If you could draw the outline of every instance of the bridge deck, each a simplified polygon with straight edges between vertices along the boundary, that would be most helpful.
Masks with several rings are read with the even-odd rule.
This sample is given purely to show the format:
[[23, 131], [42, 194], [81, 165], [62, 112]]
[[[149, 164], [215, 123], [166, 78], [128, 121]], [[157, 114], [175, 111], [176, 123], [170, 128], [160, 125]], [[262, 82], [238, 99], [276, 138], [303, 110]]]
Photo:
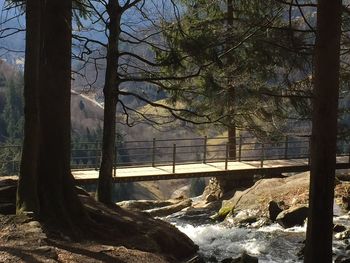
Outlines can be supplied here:
[[[239, 162], [229, 161], [231, 140], [226, 137], [179, 138], [167, 139], [156, 139], [144, 141], [124, 141], [116, 143], [112, 164], [118, 168], [113, 172], [115, 182], [143, 181], [203, 177], [217, 177], [222, 176], [229, 177], [233, 180], [250, 180], [256, 177], [267, 177], [285, 173], [301, 172], [309, 170], [307, 157], [310, 153], [310, 135], [303, 135], [291, 134], [271, 141], [271, 138], [256, 138], [249, 136], [240, 136], [235, 139], [236, 155]], [[101, 141], [73, 143], [71, 153], [71, 169], [77, 168], [73, 172], [78, 184], [93, 183], [98, 182], [98, 171], [93, 169], [100, 166], [102, 155]], [[18, 158], [22, 149], [20, 145], [0, 146], [0, 152], [5, 151], [6, 159], [0, 159], [0, 166], [5, 168], [6, 174], [18, 174], [20, 165]], [[343, 141], [338, 141], [339, 147], [336, 169], [350, 169], [350, 144]], [[247, 161], [248, 157], [257, 161]], [[272, 158], [276, 160], [268, 160]]]
[[[227, 164], [227, 171], [225, 168], [225, 162], [204, 163], [190, 164], [177, 164], [175, 168], [175, 173], [173, 173], [173, 165], [151, 167], [125, 167], [116, 169], [116, 177], [112, 177], [115, 182], [149, 181], [151, 180], [163, 180], [184, 178], [207, 177], [228, 176], [238, 180], [243, 180], [255, 175], [271, 175], [292, 172], [301, 172], [309, 170], [308, 159], [290, 159], [286, 160], [265, 160], [261, 168], [261, 161], [247, 161], [241, 162], [229, 161]], [[74, 176], [81, 184], [97, 182], [98, 176], [98, 171], [94, 170], [81, 170], [79, 171], [72, 171]], [[348, 157], [337, 157], [337, 169], [345, 169], [350, 168]]]

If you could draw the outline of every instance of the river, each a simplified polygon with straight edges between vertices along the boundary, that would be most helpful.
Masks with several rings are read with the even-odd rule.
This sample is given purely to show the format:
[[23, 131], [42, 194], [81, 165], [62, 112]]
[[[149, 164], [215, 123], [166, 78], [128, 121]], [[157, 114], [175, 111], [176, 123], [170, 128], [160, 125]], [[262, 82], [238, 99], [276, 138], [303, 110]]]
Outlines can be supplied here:
[[[298, 258], [298, 254], [304, 245], [306, 226], [295, 227], [287, 229], [284, 229], [277, 224], [257, 228], [251, 227], [229, 227], [223, 223], [214, 223], [207, 220], [201, 215], [189, 219], [184, 213], [180, 212], [165, 218], [165, 220], [175, 225], [181, 231], [191, 238], [199, 247], [199, 254], [204, 258], [205, 262], [211, 263], [218, 262], [226, 258], [237, 257], [241, 255], [244, 251], [258, 258], [260, 263], [280, 263], [303, 262], [302, 258]], [[346, 255], [345, 248], [347, 244], [343, 241], [339, 241], [335, 240], [333, 249], [336, 257], [340, 255]], [[345, 225], [349, 225], [349, 215], [343, 215], [335, 218], [335, 222]]]

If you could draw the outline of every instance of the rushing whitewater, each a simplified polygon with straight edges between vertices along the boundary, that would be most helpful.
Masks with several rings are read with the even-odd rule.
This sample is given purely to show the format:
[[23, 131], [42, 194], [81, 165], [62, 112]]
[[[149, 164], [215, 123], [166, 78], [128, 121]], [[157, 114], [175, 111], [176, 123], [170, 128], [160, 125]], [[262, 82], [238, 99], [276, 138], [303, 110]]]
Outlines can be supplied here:
[[[306, 226], [284, 229], [277, 224], [257, 228], [243, 227], [228, 227], [221, 223], [210, 223], [196, 219], [190, 220], [181, 217], [182, 212], [171, 215], [165, 219], [173, 224], [181, 231], [190, 237], [199, 247], [199, 254], [204, 258], [205, 262], [211, 263], [218, 262], [226, 258], [237, 257], [241, 255], [244, 251], [253, 256], [257, 257], [260, 263], [296, 263], [303, 262], [303, 259], [299, 257], [301, 251], [304, 245]], [[335, 256], [346, 255], [345, 251], [341, 249], [344, 245], [343, 241], [334, 240], [334, 248]], [[334, 218], [334, 223], [349, 226], [350, 219], [349, 215], [343, 215]]]
[[278, 224], [258, 229], [248, 228], [228, 228], [221, 224], [195, 226], [188, 224], [182, 224], [176, 223], [177, 228], [188, 235], [199, 247], [199, 253], [205, 258], [207, 262], [215, 262], [227, 258], [241, 255], [244, 251], [259, 258], [259, 262], [267, 263], [296, 262], [303, 262], [296, 256], [303, 246], [302, 242], [305, 237], [305, 228], [302, 227], [284, 230]]

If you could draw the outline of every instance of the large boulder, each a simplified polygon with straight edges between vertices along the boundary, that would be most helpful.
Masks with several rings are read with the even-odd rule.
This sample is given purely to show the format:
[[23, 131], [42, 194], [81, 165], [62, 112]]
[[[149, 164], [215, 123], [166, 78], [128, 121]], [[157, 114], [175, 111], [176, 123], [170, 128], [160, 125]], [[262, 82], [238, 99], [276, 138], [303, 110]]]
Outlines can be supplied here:
[[269, 204], [268, 208], [269, 214], [269, 218], [273, 221], [275, 221], [279, 213], [281, 213], [283, 210], [280, 206], [276, 201], [270, 201]]
[[232, 218], [229, 218], [231, 219], [227, 221], [232, 224], [240, 227], [244, 226], [248, 226], [253, 224], [257, 222], [258, 220], [258, 218], [256, 214], [256, 211], [246, 210], [245, 211], [241, 211]]
[[164, 201], [158, 200], [129, 200], [127, 201], [118, 202], [117, 205], [125, 209], [136, 211], [143, 211], [152, 209], [157, 208], [163, 207], [175, 204], [183, 200], [168, 200]]
[[[283, 203], [286, 208], [292, 207], [298, 205], [306, 205], [308, 202], [309, 176], [308, 172], [295, 175], [284, 178], [272, 178], [259, 180], [251, 187], [243, 191], [236, 191], [233, 197], [227, 200], [222, 202], [222, 207], [226, 207], [232, 209], [233, 212], [231, 214], [233, 217], [241, 211], [249, 210], [256, 211], [257, 216], [270, 218], [269, 211], [269, 205], [271, 200], [274, 200], [279, 203]], [[229, 219], [230, 215], [226, 218]]]
[[116, 203], [119, 206], [125, 209], [131, 210], [134, 211], [146, 211], [161, 208], [179, 204], [184, 201], [188, 200], [189, 199], [184, 199], [181, 195], [181, 197], [165, 200], [133, 200], [123, 201]]
[[[230, 221], [241, 211], [249, 210], [252, 211], [256, 211], [256, 215], [259, 217], [274, 219], [279, 210], [277, 205], [284, 210], [292, 207], [303, 206], [307, 206], [309, 194], [309, 172], [302, 173], [296, 174], [283, 178], [270, 178], [258, 180], [253, 186], [243, 191], [235, 191], [233, 195], [222, 200], [222, 205], [220, 210], [225, 212], [232, 211], [222, 215], [226, 216], [225, 220]], [[350, 183], [346, 182], [339, 182], [335, 188], [335, 203], [346, 208], [350, 191]], [[270, 204], [271, 200], [275, 200], [276, 204]], [[340, 213], [335, 210], [335, 214]]]
[[192, 202], [192, 200], [191, 199], [187, 199], [183, 201], [182, 202], [167, 206], [159, 208], [152, 209], [150, 210], [146, 210], [150, 215], [155, 216], [162, 217], [167, 216], [174, 213], [181, 211], [181, 210], [190, 206], [191, 206]]
[[282, 227], [287, 228], [288, 228], [299, 225], [303, 225], [306, 218], [307, 218], [308, 214], [308, 207], [304, 206], [296, 206], [298, 207], [293, 207], [283, 211], [279, 213], [276, 219], [277, 223], [281, 225]]

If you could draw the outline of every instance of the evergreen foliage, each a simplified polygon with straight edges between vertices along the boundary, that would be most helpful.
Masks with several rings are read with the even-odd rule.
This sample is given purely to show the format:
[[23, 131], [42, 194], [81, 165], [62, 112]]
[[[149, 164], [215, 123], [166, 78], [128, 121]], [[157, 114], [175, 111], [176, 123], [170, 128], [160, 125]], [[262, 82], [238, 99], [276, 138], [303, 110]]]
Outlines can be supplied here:
[[99, 126], [97, 130], [96, 128], [92, 133], [88, 127], [85, 134], [73, 134], [72, 139], [71, 167], [76, 168], [96, 168], [99, 166], [100, 156], [100, 143], [102, 135], [102, 130]]
[[0, 113], [0, 121], [2, 125], [0, 127], [0, 142], [5, 143], [19, 143], [22, 141], [23, 133], [23, 76], [19, 73], [4, 81], [5, 85], [4, 89], [4, 105]]
[[23, 123], [24, 119], [23, 114], [23, 77], [21, 73], [17, 73], [6, 79], [4, 76], [0, 77], [0, 102], [4, 103], [0, 107], [0, 174], [10, 175], [18, 172], [21, 152], [21, 145], [23, 137]]
[[164, 22], [164, 27], [173, 29], [165, 31], [165, 35], [168, 46], [173, 51], [170, 55], [162, 52], [157, 52], [157, 60], [164, 64], [172, 60], [172, 65], [162, 69], [166, 72], [170, 72], [175, 75], [188, 76], [188, 78], [180, 78], [176, 81], [168, 81], [163, 84], [171, 88], [171, 96], [169, 100], [174, 103], [180, 101], [190, 109], [213, 117], [221, 127], [230, 126], [232, 122], [239, 128], [252, 131], [265, 136], [285, 128], [287, 123], [286, 119], [298, 118], [308, 116], [309, 112], [310, 79], [308, 77], [311, 71], [309, 63], [310, 59], [306, 37], [306, 33], [293, 32], [293, 27], [299, 26], [296, 22], [290, 21], [285, 17], [287, 10], [275, 1], [233, 1], [233, 25], [227, 25], [227, 11], [225, 1], [195, 1], [181, 0], [180, 4], [184, 11], [178, 21]]

